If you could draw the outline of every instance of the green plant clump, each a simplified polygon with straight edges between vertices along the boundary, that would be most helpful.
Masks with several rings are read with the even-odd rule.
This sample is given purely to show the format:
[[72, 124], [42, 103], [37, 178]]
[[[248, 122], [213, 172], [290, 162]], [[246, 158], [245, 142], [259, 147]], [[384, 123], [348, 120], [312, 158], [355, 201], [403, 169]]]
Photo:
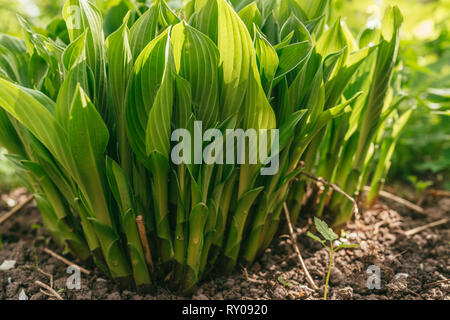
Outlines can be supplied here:
[[[185, 294], [191, 293], [197, 282], [213, 270], [232, 271], [237, 264], [250, 265], [268, 247], [279, 228], [281, 211], [286, 200], [291, 206], [294, 221], [298, 216], [307, 182], [300, 177], [303, 169], [341, 185], [351, 195], [371, 181], [375, 195], [386, 174], [387, 164], [399, 132], [410, 113], [398, 114], [399, 95], [394, 85], [401, 15], [397, 7], [388, 8], [381, 30], [364, 29], [356, 39], [342, 20], [329, 21], [329, 0], [259, 0], [255, 1], [191, 0], [176, 8], [163, 1], [104, 1], [101, 10], [88, 0], [68, 0], [63, 9], [63, 18], [54, 19], [45, 30], [36, 31], [25, 19], [18, 17], [24, 32], [24, 40], [0, 34], [0, 143], [9, 151], [9, 157], [35, 196], [46, 226], [59, 244], [65, 245], [80, 259], [92, 258], [102, 270], [120, 283], [144, 288], [161, 278], [168, 280], [171, 286]], [[279, 147], [276, 154], [280, 160], [279, 171], [273, 176], [260, 175], [263, 164], [193, 164], [188, 160], [176, 165], [170, 160], [174, 145], [170, 134], [180, 128], [202, 135], [207, 129], [279, 129]], [[319, 204], [335, 213], [336, 225], [351, 219], [351, 203], [339, 194], [316, 193]], [[193, 156], [187, 152], [181, 156], [190, 161]]]

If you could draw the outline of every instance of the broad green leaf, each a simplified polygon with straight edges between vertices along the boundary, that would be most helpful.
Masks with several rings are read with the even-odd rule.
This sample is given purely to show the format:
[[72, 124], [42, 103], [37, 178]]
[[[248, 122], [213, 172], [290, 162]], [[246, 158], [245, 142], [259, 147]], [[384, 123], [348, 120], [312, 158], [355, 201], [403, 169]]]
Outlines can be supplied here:
[[398, 54], [398, 50], [400, 39], [400, 29], [403, 19], [398, 7], [391, 7], [386, 10], [385, 19], [383, 23], [382, 34], [382, 39], [378, 49], [377, 60], [374, 72], [374, 76], [372, 80], [369, 94], [367, 100], [367, 105], [363, 115], [363, 121], [361, 125], [361, 135], [356, 156], [356, 166], [360, 168], [364, 165], [365, 155], [370, 145], [371, 140], [375, 134], [379, 119], [382, 113], [384, 103], [389, 87]]
[[255, 26], [255, 47], [256, 53], [258, 60], [259, 71], [262, 79], [261, 79], [263, 87], [267, 90], [271, 85], [279, 65], [279, 58], [275, 50], [268, 41]]
[[24, 147], [20, 139], [20, 138], [11, 122], [11, 120], [8, 115], [4, 110], [0, 108], [0, 137], [3, 137], [0, 141], [0, 145], [1, 145], [7, 149], [9, 153], [19, 155], [23, 157], [25, 153]]
[[123, 20], [129, 11], [133, 9], [133, 4], [131, 0], [120, 0], [117, 4], [111, 7], [107, 12], [104, 18], [103, 27], [106, 36], [109, 36], [122, 26]]
[[[149, 115], [159, 91], [165, 74], [166, 84], [164, 90], [170, 90], [170, 82], [168, 77], [173, 77], [166, 69], [166, 57], [169, 58], [167, 51], [170, 47], [169, 36], [168, 29], [149, 43], [138, 58], [132, 72], [127, 98], [126, 114], [127, 124], [127, 130], [130, 143], [139, 160], [148, 165], [148, 157], [146, 141], [151, 136], [146, 137], [146, 130], [156, 130], [161, 126], [161, 122], [154, 128], [149, 127]], [[168, 148], [166, 141], [162, 141], [161, 151], [168, 155]], [[166, 116], [163, 124], [166, 125], [165, 129], [165, 138], [170, 127], [166, 127], [171, 118]], [[167, 91], [163, 91], [159, 96], [158, 100], [161, 104], [166, 97]], [[167, 106], [160, 105], [158, 112], [168, 111]], [[151, 137], [156, 141], [157, 135]]]
[[238, 12], [239, 17], [240, 17], [247, 27], [248, 30], [252, 35], [254, 31], [253, 27], [254, 23], [257, 27], [261, 27], [262, 21], [262, 17], [256, 2], [252, 2]]
[[29, 87], [30, 85], [28, 74], [28, 65], [30, 57], [27, 51], [27, 49], [24, 41], [7, 35], [0, 34], [0, 75], [7, 78], [14, 82], [23, 86]]
[[120, 212], [123, 215], [131, 209], [131, 210], [135, 209], [133, 196], [131, 187], [128, 182], [124, 172], [118, 164], [118, 163], [108, 157], [106, 160], [106, 173], [110, 188], [113, 195], [119, 207]]
[[135, 61], [142, 51], [157, 35], [158, 31], [158, 27], [159, 5], [155, 3], [134, 23], [130, 30], [130, 48], [133, 55]]
[[49, 74], [49, 67], [45, 61], [45, 60], [35, 53], [31, 56], [29, 67], [29, 73], [31, 82], [33, 86], [36, 90], [41, 90], [43, 89], [43, 85], [46, 78]]
[[280, 39], [284, 39], [289, 36], [293, 31], [294, 33], [293, 42], [301, 42], [308, 41], [312, 46], [313, 42], [312, 36], [309, 31], [303, 22], [297, 17], [292, 13], [286, 21], [281, 27], [280, 33], [279, 35]]
[[339, 62], [336, 63], [336, 69], [339, 70], [343, 64], [347, 61], [348, 56], [351, 51], [355, 46], [355, 45], [351, 43], [350, 39], [347, 38], [343, 28], [343, 23], [339, 18], [333, 26], [329, 29], [322, 35], [317, 43], [316, 49], [319, 54], [324, 58], [330, 55], [338, 52], [343, 50], [343, 54], [339, 58]]
[[317, 236], [308, 231], [306, 235], [312, 239], [320, 243], [324, 244], [325, 242], [325, 240], [321, 239]]
[[[203, 4], [197, 24], [200, 30], [209, 35], [210, 38], [216, 41], [219, 50], [223, 84], [222, 85], [220, 106], [223, 111], [222, 119], [226, 119], [240, 112], [247, 92], [249, 87], [249, 82], [253, 72], [252, 61], [256, 56], [252, 40], [246, 26], [233, 9], [225, 0], [206, 0], [200, 2]], [[209, 13], [210, 16], [202, 15], [203, 11]], [[217, 16], [217, 22], [209, 20]]]
[[109, 133], [103, 120], [82, 89], [78, 86], [72, 105], [68, 127], [69, 144], [76, 167], [78, 175], [77, 181], [93, 212], [95, 213], [95, 217], [108, 226], [112, 226], [112, 223], [105, 190], [105, 184], [106, 180], [105, 171], [105, 154], [109, 139]]
[[280, 79], [285, 75], [292, 71], [304, 62], [304, 59], [306, 59], [311, 49], [310, 43], [306, 41], [285, 46], [278, 50], [279, 60], [279, 66], [277, 70], [276, 79]]
[[103, 223], [99, 220], [94, 218], [89, 218], [89, 222], [91, 222], [94, 229], [100, 241], [105, 260], [111, 273], [111, 276], [115, 279], [121, 279], [126, 280], [131, 274], [129, 262], [121, 249], [118, 234], [109, 226]]
[[126, 122], [126, 95], [130, 79], [130, 76], [133, 69], [133, 58], [131, 49], [129, 45], [129, 31], [127, 27], [128, 15], [122, 26], [115, 32], [108, 37], [106, 41], [106, 48], [109, 65], [109, 87], [111, 91], [112, 99], [111, 106], [112, 104], [114, 122], [116, 126], [115, 133], [118, 145], [120, 163], [127, 172], [128, 175], [131, 175], [131, 155], [130, 157], [131, 148], [128, 141]]
[[170, 38], [168, 35], [165, 50], [165, 66], [163, 76], [161, 81], [161, 85], [156, 95], [154, 103], [149, 113], [146, 134], [146, 154], [148, 156], [154, 152], [158, 152], [169, 160], [170, 146], [171, 122], [173, 112], [174, 96], [174, 70], [173, 55], [170, 43]]
[[337, 234], [323, 221], [316, 217], [315, 216], [314, 220], [317, 231], [326, 239], [324, 240], [333, 241], [339, 238]]
[[205, 128], [211, 128], [217, 124], [219, 117], [219, 53], [215, 44], [207, 37], [202, 33], [182, 22], [174, 27], [172, 32], [171, 41], [175, 63], [176, 72], [190, 83], [192, 104], [193, 110], [197, 120], [202, 121]]
[[298, 4], [304, 11], [309, 19], [313, 19], [318, 17], [324, 14], [329, 4], [330, 0], [318, 0], [314, 1], [306, 0], [295, 0]]
[[63, 10], [63, 16], [66, 22], [71, 41], [73, 41], [86, 32], [85, 48], [86, 60], [93, 73], [95, 86], [93, 94], [93, 101], [96, 107], [100, 112], [106, 121], [109, 122], [110, 112], [107, 108], [106, 104], [107, 100], [106, 95], [106, 61], [102, 14], [89, 0], [67, 0]]
[[65, 50], [63, 54], [63, 63], [66, 71], [72, 70], [72, 67], [81, 61], [86, 59], [85, 47], [86, 45], [86, 38], [87, 32], [85, 32], [78, 37], [78, 38], [71, 42], [69, 46]]
[[159, 19], [160, 23], [164, 29], [177, 24], [181, 22], [181, 20], [167, 4], [165, 0], [159, 0], [160, 8], [160, 14]]
[[42, 95], [35, 92], [15, 85], [4, 79], [0, 79], [0, 106], [9, 113], [35, 135], [50, 151], [63, 167], [69, 171], [73, 168], [73, 162], [68, 144], [68, 139], [67, 134], [57, 121], [51, 112], [54, 108], [54, 103], [49, 99], [42, 99]]

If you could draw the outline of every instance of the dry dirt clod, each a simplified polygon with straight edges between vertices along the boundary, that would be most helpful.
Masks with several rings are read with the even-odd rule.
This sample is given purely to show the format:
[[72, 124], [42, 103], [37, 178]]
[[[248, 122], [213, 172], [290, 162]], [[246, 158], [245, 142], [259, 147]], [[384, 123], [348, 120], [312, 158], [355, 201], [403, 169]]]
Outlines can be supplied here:
[[330, 281], [331, 284], [336, 286], [342, 283], [345, 279], [345, 277], [343, 273], [338, 268], [334, 267], [331, 270]]

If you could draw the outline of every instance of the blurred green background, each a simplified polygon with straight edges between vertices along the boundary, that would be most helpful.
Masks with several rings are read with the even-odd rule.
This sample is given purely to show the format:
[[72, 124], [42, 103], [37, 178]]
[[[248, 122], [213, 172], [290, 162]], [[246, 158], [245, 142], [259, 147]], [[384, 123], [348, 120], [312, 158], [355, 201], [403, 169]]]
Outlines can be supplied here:
[[387, 1], [367, 0], [335, 0], [332, 13], [334, 18], [342, 16], [353, 31], [357, 30], [364, 26], [378, 27], [385, 7], [389, 5], [398, 5], [404, 17], [400, 54], [402, 90], [411, 98], [404, 103], [403, 108], [416, 107], [416, 111], [402, 135], [396, 150], [390, 174], [390, 180], [401, 179], [411, 184], [415, 187], [422, 181], [430, 180], [438, 187], [450, 190], [450, 33], [450, 0], [391, 0]]
[[[379, 27], [385, 7], [389, 5], [399, 5], [405, 19], [403, 31], [400, 58], [401, 88], [408, 97], [402, 107], [416, 109], [399, 142], [390, 173], [390, 180], [406, 182], [415, 187], [429, 180], [438, 188], [450, 189], [450, 0], [331, 0], [330, 13], [330, 22], [342, 16], [355, 35], [366, 26], [373, 28]], [[0, 0], [0, 32], [20, 36], [21, 32], [16, 17], [17, 13], [25, 17], [37, 28], [43, 28], [54, 18], [59, 16], [64, 0]], [[0, 191], [4, 191], [20, 184], [4, 158], [0, 149]], [[114, 5], [122, 0], [95, 0], [99, 8]], [[172, 5], [176, 5], [177, 0], [171, 0]]]

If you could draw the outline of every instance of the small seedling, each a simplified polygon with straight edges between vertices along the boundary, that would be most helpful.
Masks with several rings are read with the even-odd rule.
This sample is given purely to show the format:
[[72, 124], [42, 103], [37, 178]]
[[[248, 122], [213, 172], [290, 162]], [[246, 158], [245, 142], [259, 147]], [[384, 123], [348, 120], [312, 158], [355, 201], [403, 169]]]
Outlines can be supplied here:
[[339, 237], [327, 224], [327, 223], [315, 217], [314, 220], [317, 231], [321, 234], [324, 239], [322, 239], [315, 235], [310, 232], [307, 233], [307, 236], [320, 243], [330, 252], [330, 258], [328, 271], [326, 279], [325, 289], [324, 296], [324, 300], [327, 300], [327, 294], [329, 281], [332, 267], [333, 263], [334, 253], [341, 249], [346, 249], [359, 247], [359, 244], [352, 244], [340, 243], [336, 246], [333, 242], [339, 239]]
[[292, 283], [291, 283], [283, 278], [284, 277], [280, 276], [278, 278], [279, 283], [283, 285], [284, 287], [288, 288], [292, 286]]
[[423, 199], [424, 193], [424, 191], [428, 188], [433, 185], [433, 182], [431, 181], [423, 181], [418, 178], [419, 177], [413, 176], [409, 176], [408, 179], [411, 182], [415, 189], [416, 195], [417, 198], [422, 199]]

